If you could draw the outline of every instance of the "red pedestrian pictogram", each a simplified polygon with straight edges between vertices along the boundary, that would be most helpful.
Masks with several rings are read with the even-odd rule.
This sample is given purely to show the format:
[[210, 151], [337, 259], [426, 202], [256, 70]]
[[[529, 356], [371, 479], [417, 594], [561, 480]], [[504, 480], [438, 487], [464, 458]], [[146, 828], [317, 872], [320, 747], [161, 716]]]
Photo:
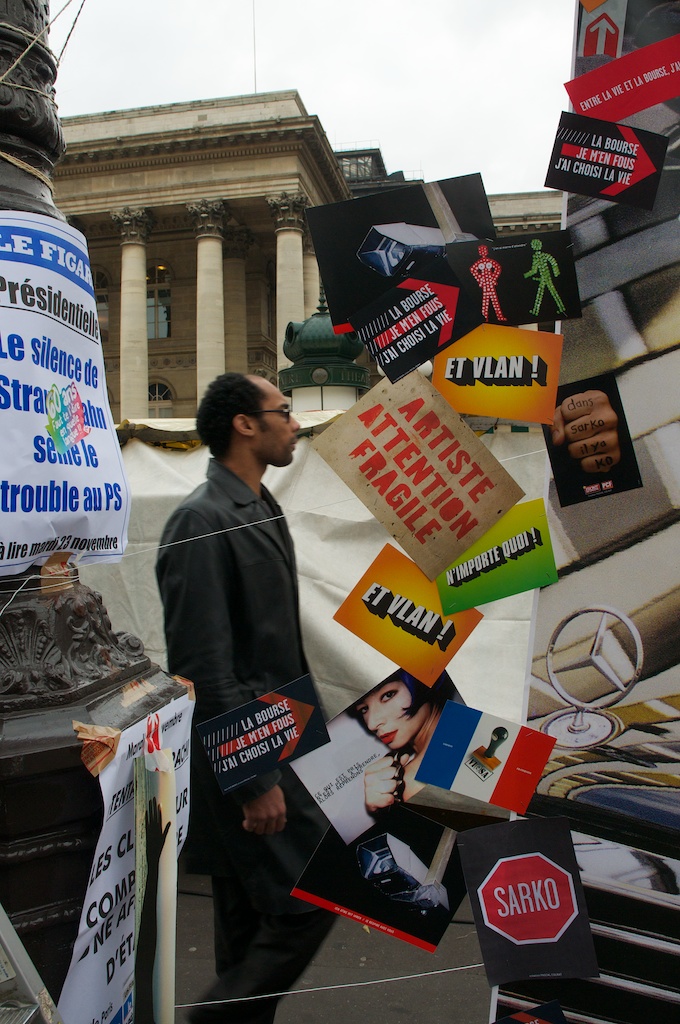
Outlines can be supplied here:
[[579, 913], [571, 874], [541, 853], [531, 853], [500, 859], [477, 889], [484, 920], [487, 926], [518, 945], [536, 943], [555, 942], [561, 937]]

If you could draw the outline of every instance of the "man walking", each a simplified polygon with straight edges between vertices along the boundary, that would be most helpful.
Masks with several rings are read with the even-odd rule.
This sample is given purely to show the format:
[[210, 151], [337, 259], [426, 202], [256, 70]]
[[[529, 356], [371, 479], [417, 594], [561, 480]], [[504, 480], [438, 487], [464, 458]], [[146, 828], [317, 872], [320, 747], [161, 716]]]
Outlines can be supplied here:
[[[156, 572], [164, 607], [169, 670], [193, 681], [196, 691], [196, 723], [207, 720], [302, 676], [307, 670], [300, 632], [294, 551], [283, 514], [261, 481], [267, 466], [287, 466], [292, 460], [298, 426], [281, 391], [264, 379], [229, 372], [211, 382], [197, 412], [197, 431], [212, 454], [206, 480], [172, 513], [162, 537]], [[306, 966], [330, 928], [334, 916], [290, 896], [290, 892], [324, 832], [325, 820], [290, 768], [265, 774], [223, 796], [201, 742], [195, 739], [192, 751], [191, 821], [185, 852], [188, 871], [212, 875], [217, 980], [191, 1015], [192, 1024], [272, 1024], [278, 998], [251, 998], [287, 990]]]

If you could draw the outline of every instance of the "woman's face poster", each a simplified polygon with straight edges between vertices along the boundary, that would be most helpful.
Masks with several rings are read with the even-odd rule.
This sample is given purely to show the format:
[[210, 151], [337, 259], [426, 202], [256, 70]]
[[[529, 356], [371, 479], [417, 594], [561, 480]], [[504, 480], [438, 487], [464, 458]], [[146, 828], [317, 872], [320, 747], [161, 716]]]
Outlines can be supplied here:
[[429, 688], [402, 669], [398, 669], [329, 722], [327, 726], [331, 742], [322, 748], [298, 759], [291, 766], [346, 844], [369, 830], [392, 805], [407, 801], [424, 786], [414, 779], [446, 700], [460, 699], [449, 676], [445, 673]]

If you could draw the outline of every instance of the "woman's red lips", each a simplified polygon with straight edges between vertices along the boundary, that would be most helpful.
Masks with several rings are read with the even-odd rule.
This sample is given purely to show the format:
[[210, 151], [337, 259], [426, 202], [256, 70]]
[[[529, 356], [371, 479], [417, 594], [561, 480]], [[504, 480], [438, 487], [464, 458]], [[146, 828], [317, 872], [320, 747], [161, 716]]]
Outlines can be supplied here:
[[389, 745], [397, 735], [397, 730], [391, 732], [380, 735], [378, 735], [379, 740], [384, 744]]

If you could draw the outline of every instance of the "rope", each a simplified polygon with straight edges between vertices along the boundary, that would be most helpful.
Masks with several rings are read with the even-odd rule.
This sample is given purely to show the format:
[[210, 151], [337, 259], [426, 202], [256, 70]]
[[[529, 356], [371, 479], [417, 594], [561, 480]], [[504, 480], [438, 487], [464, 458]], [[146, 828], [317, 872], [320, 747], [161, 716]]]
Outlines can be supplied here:
[[70, 40], [72, 34], [75, 29], [78, 20], [85, 4], [86, 0], [81, 0], [81, 4], [73, 22], [57, 59], [57, 67], [59, 67], [65, 50]]
[[458, 967], [443, 969], [435, 971], [360, 982], [353, 982], [336, 985], [319, 986], [308, 989], [298, 989], [230, 999], [198, 1003], [176, 1004], [176, 1009], [186, 1009], [198, 1007], [218, 1006], [264, 999], [279, 998], [286, 996], [305, 994], [311, 994], [328, 991], [337, 991], [350, 988], [358, 988], [404, 981], [421, 979], [468, 970], [475, 969], [482, 967], [482, 962]]
[[52, 192], [54, 192], [54, 188], [50, 179], [39, 170], [33, 167], [24, 161], [3, 151], [0, 150], [0, 159], [3, 159], [21, 170], [26, 172], [32, 175], [41, 181]]
[[[67, 0], [64, 5], [51, 21], [49, 21], [41, 31], [34, 37], [28, 37], [26, 33], [22, 32], [21, 34], [31, 39], [28, 45], [0, 77], [0, 84], [4, 83], [6, 78], [11, 74], [24, 58], [48, 31], [64, 11], [69, 7], [73, 0]], [[14, 26], [9, 26], [4, 22], [4, 27], [14, 28]]]

